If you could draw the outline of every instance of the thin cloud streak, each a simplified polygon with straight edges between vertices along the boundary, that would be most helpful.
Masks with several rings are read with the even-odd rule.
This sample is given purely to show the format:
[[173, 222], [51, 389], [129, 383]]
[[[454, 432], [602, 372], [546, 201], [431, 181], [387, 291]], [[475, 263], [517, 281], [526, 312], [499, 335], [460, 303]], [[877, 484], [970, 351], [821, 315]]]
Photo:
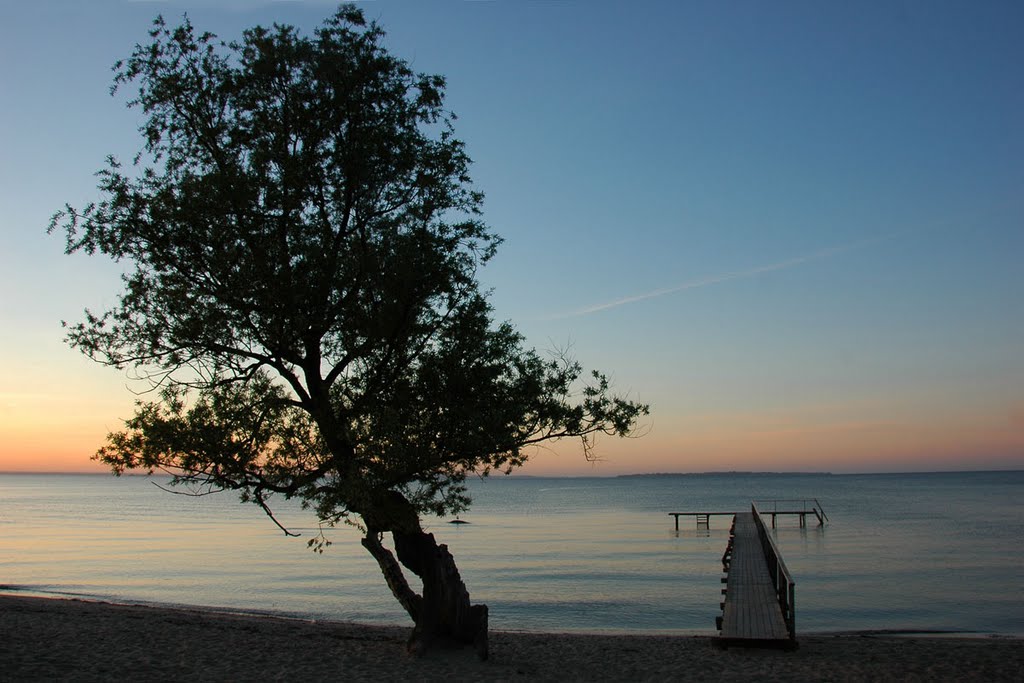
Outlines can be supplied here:
[[821, 259], [892, 238], [894, 234], [828, 248], [783, 261], [740, 271], [733, 271], [673, 286], [659, 289], [640, 294], [618, 298], [611, 301], [593, 305], [567, 313], [548, 316], [544, 320], [554, 320], [579, 317], [670, 294], [734, 280], [751, 278], [761, 274], [788, 269], [812, 261]]

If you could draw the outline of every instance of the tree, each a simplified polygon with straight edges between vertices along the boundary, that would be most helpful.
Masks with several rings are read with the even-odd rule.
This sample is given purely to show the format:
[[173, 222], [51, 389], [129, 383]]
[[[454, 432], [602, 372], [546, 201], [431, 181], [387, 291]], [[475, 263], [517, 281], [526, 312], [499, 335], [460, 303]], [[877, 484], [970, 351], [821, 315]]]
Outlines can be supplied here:
[[[379, 564], [389, 587], [415, 623], [409, 649], [418, 653], [439, 637], [474, 643], [486, 657], [487, 607], [472, 604], [449, 551], [421, 528], [420, 516], [457, 513], [469, 505], [465, 477], [512, 470], [527, 461], [532, 444], [579, 436], [588, 455], [594, 434], [627, 435], [648, 407], [611, 394], [607, 379], [564, 357], [546, 358], [529, 349], [510, 323], [496, 324], [475, 272], [492, 257], [500, 241], [480, 219], [482, 195], [471, 188], [468, 157], [444, 106], [444, 79], [416, 73], [381, 47], [383, 31], [346, 4], [307, 38], [290, 25], [247, 29], [239, 42], [223, 43], [210, 33], [197, 34], [187, 17], [174, 29], [158, 17], [146, 43], [116, 65], [113, 91], [130, 87], [143, 116], [141, 151], [128, 168], [111, 156], [98, 176], [101, 199], [79, 210], [69, 206], [54, 215], [49, 229], [66, 233], [66, 252], [100, 253], [128, 265], [117, 305], [68, 328], [68, 342], [97, 361], [148, 378], [153, 393], [95, 455], [118, 475], [126, 470], [165, 471], [190, 492], [232, 489], [272, 517], [275, 497], [295, 498], [312, 508], [325, 528], [350, 520], [364, 530], [363, 544]], [[420, 594], [411, 589], [402, 567], [422, 579]], [[329, 542], [322, 534], [310, 544], [321, 551]]]

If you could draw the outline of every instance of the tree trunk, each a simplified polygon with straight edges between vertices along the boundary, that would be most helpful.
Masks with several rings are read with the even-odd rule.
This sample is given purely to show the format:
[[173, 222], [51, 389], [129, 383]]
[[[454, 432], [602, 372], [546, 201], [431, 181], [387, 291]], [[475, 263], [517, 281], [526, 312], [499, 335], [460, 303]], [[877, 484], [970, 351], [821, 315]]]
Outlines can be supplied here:
[[432, 534], [422, 532], [406, 533], [394, 531], [393, 536], [399, 561], [422, 580], [423, 592], [418, 616], [414, 617], [415, 625], [409, 644], [410, 653], [420, 654], [435, 643], [472, 644], [481, 660], [488, 657], [488, 610], [486, 605], [471, 605], [469, 594], [461, 578], [453, 557], [445, 544], [437, 544]]
[[[486, 605], [471, 605], [469, 594], [460, 576], [453, 557], [445, 544], [437, 544], [433, 535], [422, 531], [417, 516], [412, 512], [412, 525], [408, 514], [412, 507], [402, 498], [402, 515], [396, 515], [393, 506], [386, 515], [362, 515], [367, 524], [367, 534], [362, 543], [378, 562], [389, 588], [413, 620], [414, 628], [406, 647], [411, 655], [422, 655], [432, 646], [459, 646], [472, 645], [481, 659], [488, 658], [488, 610]], [[399, 562], [422, 580], [422, 595], [416, 594], [408, 584]], [[390, 528], [398, 559], [381, 543], [382, 531]], [[371, 523], [384, 521], [395, 522], [400, 516], [405, 523], [381, 526]]]

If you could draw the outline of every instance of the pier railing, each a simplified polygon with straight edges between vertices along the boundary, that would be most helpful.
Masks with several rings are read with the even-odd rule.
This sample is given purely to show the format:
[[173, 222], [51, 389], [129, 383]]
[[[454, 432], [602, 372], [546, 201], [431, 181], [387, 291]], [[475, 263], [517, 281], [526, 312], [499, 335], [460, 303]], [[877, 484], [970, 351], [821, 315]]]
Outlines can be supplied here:
[[784, 619], [791, 640], [795, 640], [795, 582], [785, 564], [774, 540], [767, 530], [756, 502], [752, 502], [751, 507], [764, 555]]

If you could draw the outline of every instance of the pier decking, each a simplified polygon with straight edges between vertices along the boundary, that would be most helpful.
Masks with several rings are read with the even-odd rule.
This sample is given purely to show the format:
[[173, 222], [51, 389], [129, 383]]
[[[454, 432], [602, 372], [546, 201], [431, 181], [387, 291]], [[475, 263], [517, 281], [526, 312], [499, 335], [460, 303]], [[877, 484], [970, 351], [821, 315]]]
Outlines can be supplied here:
[[721, 580], [726, 586], [723, 590], [722, 615], [715, 620], [720, 633], [719, 642], [722, 646], [736, 645], [781, 647], [791, 649], [796, 647], [795, 619], [795, 582], [790, 574], [772, 537], [765, 526], [764, 517], [770, 517], [773, 529], [779, 515], [797, 515], [801, 526], [805, 528], [807, 515], [814, 514], [821, 526], [828, 519], [817, 499], [754, 501], [749, 512], [700, 511], [694, 512], [669, 512], [675, 518], [675, 530], [679, 532], [679, 517], [695, 516], [698, 529], [710, 527], [710, 517], [717, 515], [731, 515], [733, 519], [728, 545], [722, 557], [723, 569], [727, 576]]
[[[723, 566], [727, 574], [722, 616], [718, 621], [721, 645], [763, 645], [790, 648], [795, 647], [794, 592], [795, 586], [770, 538], [764, 533], [763, 524], [754, 507], [751, 512], [736, 512], [728, 548], [723, 558]], [[766, 541], [772, 545], [769, 549], [764, 546]]]

